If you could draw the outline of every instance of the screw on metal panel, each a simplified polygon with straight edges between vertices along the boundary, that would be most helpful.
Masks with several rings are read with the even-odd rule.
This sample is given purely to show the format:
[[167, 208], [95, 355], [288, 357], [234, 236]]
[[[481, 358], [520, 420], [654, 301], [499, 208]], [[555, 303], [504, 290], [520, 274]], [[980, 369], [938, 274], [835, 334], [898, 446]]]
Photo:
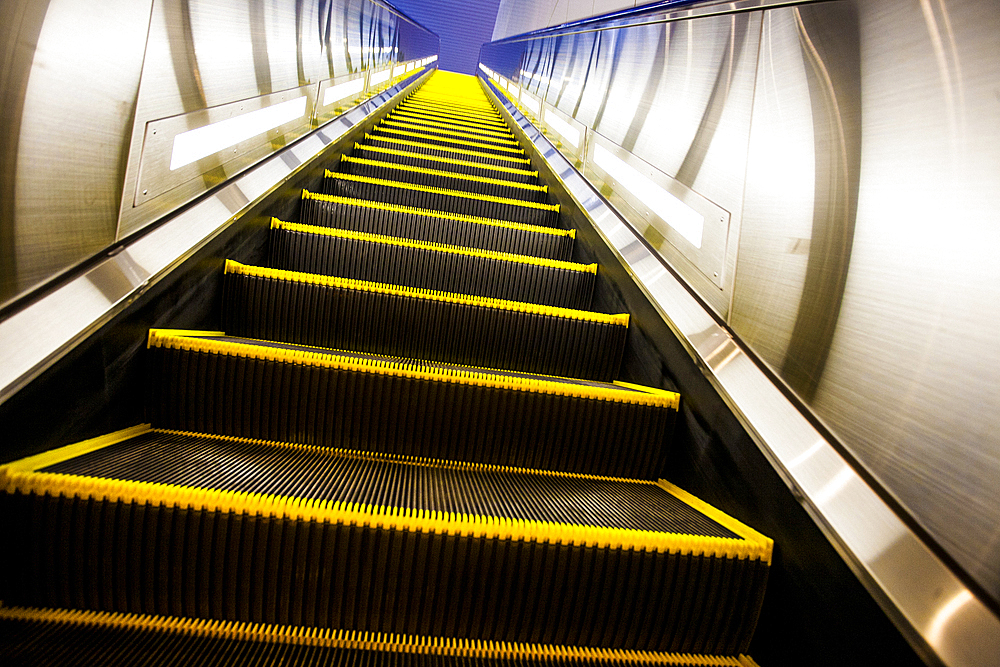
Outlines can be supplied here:
[[144, 189], [143, 191], [143, 195], [146, 195], [148, 192], [149, 191]]

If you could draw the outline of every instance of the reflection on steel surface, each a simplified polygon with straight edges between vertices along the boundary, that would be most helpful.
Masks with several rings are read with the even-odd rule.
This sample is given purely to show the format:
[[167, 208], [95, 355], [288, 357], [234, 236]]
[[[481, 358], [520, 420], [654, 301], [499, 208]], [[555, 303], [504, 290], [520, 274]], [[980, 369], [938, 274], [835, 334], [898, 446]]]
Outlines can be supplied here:
[[77, 278], [66, 283], [32, 304], [0, 322], [0, 402], [6, 400], [58, 359], [78, 341], [109, 320], [177, 265], [187, 258], [229, 225], [234, 217], [318, 155], [330, 144], [346, 135], [380, 107], [397, 99], [417, 85], [413, 82], [404, 88], [395, 87], [358, 105], [325, 126], [237, 177], [223, 187], [167, 221]]
[[[311, 100], [317, 100], [323, 82], [392, 64], [397, 59], [409, 64], [437, 55], [437, 37], [373, 0], [287, 0], [234, 3], [223, 0], [107, 0], [50, 0], [46, 3], [24, 3], [23, 19], [3, 31], [19, 57], [3, 61], [2, 79], [15, 87], [3, 92], [4, 114], [0, 124], [0, 200], [0, 304], [5, 304], [42, 282], [74, 266], [288, 144], [310, 129], [312, 106], [308, 105], [300, 124], [267, 134], [261, 142], [239, 143], [235, 162], [231, 154], [201, 157], [204, 168], [178, 182], [154, 177], [157, 187], [141, 182], [141, 164], [149, 126], [184, 117], [174, 134], [196, 129], [229, 105], [258, 109], [269, 96], [307, 88]], [[171, 146], [149, 154], [164, 155], [164, 171], [169, 174]], [[316, 122], [330, 121], [334, 112], [315, 113]]]
[[779, 472], [828, 536], [848, 557], [849, 562], [875, 596], [924, 654], [948, 665], [967, 667], [1000, 664], [1000, 620], [918, 537], [769, 379], [732, 335], [717, 322], [636, 235], [630, 225], [595, 194], [593, 188], [513, 105], [503, 104], [511, 120], [545, 159], [656, 309], [684, 343]]
[[[981, 640], [960, 642], [962, 629], [982, 611], [981, 595], [1000, 605], [1000, 388], [1000, 279], [995, 258], [1000, 241], [995, 212], [1000, 208], [1000, 110], [995, 81], [1000, 5], [969, 0], [884, 0], [878, 3], [847, 0], [782, 7], [766, 2], [725, 3], [508, 39], [483, 48], [483, 62], [586, 126], [588, 136], [605, 137], [734, 214], [726, 245], [724, 298], [680, 259], [663, 255], [745, 343], [771, 367], [929, 535], [974, 588], [930, 575], [919, 585], [904, 580], [906, 558], [927, 549], [898, 537], [876, 514], [836, 514], [843, 500], [864, 492], [843, 463], [831, 464], [814, 493], [821, 521], [857, 536], [852, 548], [924, 638], [955, 664]], [[823, 457], [805, 433], [803, 443], [780, 460], [794, 472], [813, 468]], [[659, 278], [640, 244], [622, 249], [654, 296]], [[642, 212], [632, 210], [633, 224], [643, 231]], [[623, 200], [613, 189], [605, 193], [616, 206]]]

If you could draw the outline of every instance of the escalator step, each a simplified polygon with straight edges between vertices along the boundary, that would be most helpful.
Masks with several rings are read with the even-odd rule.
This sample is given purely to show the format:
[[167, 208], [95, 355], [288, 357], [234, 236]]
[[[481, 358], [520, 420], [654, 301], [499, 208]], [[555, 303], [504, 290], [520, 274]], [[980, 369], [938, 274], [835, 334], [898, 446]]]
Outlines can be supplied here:
[[367, 133], [364, 136], [366, 143], [373, 144], [384, 147], [405, 150], [438, 157], [473, 160], [488, 165], [493, 165], [514, 168], [530, 168], [530, 160], [521, 156], [493, 154], [475, 150], [455, 148], [451, 148], [421, 141], [416, 141]]
[[446, 459], [594, 474], [635, 477], [659, 475], [667, 455], [678, 398], [672, 392], [637, 386], [469, 367], [233, 337], [211, 332], [181, 332], [151, 329], [147, 356], [150, 372], [149, 419], [156, 427]]
[[377, 201], [402, 205], [535, 225], [554, 226], [558, 224], [559, 205], [526, 201], [505, 197], [478, 194], [445, 188], [428, 186], [329, 171], [325, 172], [324, 184], [325, 194]]
[[469, 139], [449, 138], [429, 133], [399, 129], [378, 125], [373, 131], [374, 136], [384, 136], [413, 141], [418, 141], [446, 148], [455, 148], [473, 150], [496, 156], [504, 157], [525, 158], [524, 150], [515, 145], [509, 146], [503, 146], [491, 143]]
[[490, 196], [542, 203], [547, 203], [547, 186], [530, 184], [524, 184], [498, 178], [464, 175], [442, 170], [411, 166], [347, 155], [342, 155], [339, 165], [339, 172], [384, 180], [409, 183], [444, 189], [457, 190]]
[[452, 113], [445, 107], [423, 105], [404, 102], [394, 109], [394, 113], [401, 113], [419, 118], [438, 120], [445, 122], [469, 125], [475, 127], [480, 127], [502, 131], [509, 131], [509, 128], [501, 118], [490, 119], [486, 118], [473, 118]]
[[414, 123], [401, 120], [384, 119], [375, 129], [376, 133], [383, 128], [404, 131], [412, 131], [434, 136], [438, 138], [448, 140], [452, 138], [481, 142], [502, 147], [519, 147], [518, 143], [511, 133], [504, 137], [483, 134], [466, 130], [447, 128]]
[[363, 158], [387, 161], [419, 167], [450, 171], [457, 173], [490, 178], [498, 178], [526, 184], [538, 184], [538, 171], [489, 165], [473, 161], [432, 156], [408, 151], [355, 143], [352, 155]]
[[513, 139], [514, 135], [507, 129], [485, 127], [475, 124], [467, 124], [424, 117], [396, 109], [385, 116], [385, 121], [403, 123], [413, 126], [425, 127], [433, 129], [445, 129], [466, 132], [490, 138]]
[[[734, 655], [744, 652], [758, 615], [772, 550], [772, 541], [664, 481], [656, 483], [383, 456], [297, 445], [137, 429], [7, 466], [1, 504], [9, 525], [11, 572], [5, 584], [4, 599], [21, 606], [70, 606], [75, 598], [84, 608], [392, 633], [653, 651]], [[201, 579], [204, 562], [221, 564], [218, 583]], [[67, 543], [39, 527], [69, 525]], [[61, 587], [45, 583], [46, 567], [53, 567]], [[88, 554], [92, 559], [78, 565], [74, 554]], [[86, 531], [72, 531], [74, 520], [84, 522]], [[711, 603], [719, 615], [698, 613]]]
[[325, 665], [331, 667], [559, 667], [563, 665], [585, 667], [757, 667], [751, 659], [743, 655], [733, 658], [554, 646], [534, 644], [514, 646], [492, 642], [411, 636], [383, 636], [356, 631], [320, 629], [285, 625], [258, 624], [101, 612], [56, 609], [0, 608], [0, 650], [10, 667], [33, 666], [81, 667], [99, 664], [123, 664], [139, 667], [224, 664], [230, 667], [276, 667], [294, 665]]
[[299, 219], [303, 224], [351, 230], [366, 233], [505, 253], [543, 257], [559, 260], [570, 260], [576, 231], [508, 222], [370, 201], [304, 192]]
[[629, 315], [609, 315], [393, 286], [352, 280], [247, 266], [231, 261], [226, 262], [223, 307], [223, 327], [230, 335], [464, 365], [610, 382], [617, 377]]
[[273, 220], [272, 224], [270, 266], [277, 269], [333, 276], [438, 291], [585, 310], [589, 308], [598, 265], [586, 265], [521, 255], [514, 255], [375, 235], [358, 232], [290, 223]]

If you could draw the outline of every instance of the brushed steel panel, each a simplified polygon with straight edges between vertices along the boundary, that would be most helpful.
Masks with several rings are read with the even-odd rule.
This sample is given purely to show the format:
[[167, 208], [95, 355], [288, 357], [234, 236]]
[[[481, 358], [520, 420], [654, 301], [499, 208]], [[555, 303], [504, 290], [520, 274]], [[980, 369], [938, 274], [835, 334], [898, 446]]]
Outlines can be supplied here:
[[12, 244], [13, 281], [4, 280], [3, 302], [59, 272], [68, 269], [113, 242], [128, 136], [140, 74], [151, 2], [68, 0], [50, 1], [32, 55], [30, 72], [20, 111], [21, 119], [13, 182], [7, 192], [13, 195], [7, 210], [11, 217], [1, 223], [13, 232], [5, 241]]
[[636, 282], [709, 378], [803, 505], [927, 661], [957, 667], [1000, 666], [1000, 618], [911, 530], [755, 363], [740, 340], [734, 339], [665, 267], [626, 223], [533, 125], [511, 105], [502, 105], [512, 124], [519, 128], [549, 165]]
[[[285, 91], [306, 90], [312, 103], [325, 83], [371, 68], [383, 69], [394, 63], [401, 17], [386, 7], [367, 0], [341, 0], [336, 2], [262, 1], [235, 4], [220, 0], [156, 0], [129, 147], [129, 160], [120, 206], [116, 238], [124, 238], [199, 194], [215, 186], [308, 131], [308, 124], [285, 127], [268, 135], [265, 142], [255, 141], [235, 147], [237, 159], [205, 158], [199, 165], [173, 172], [159, 168], [161, 135], [151, 133], [167, 123], [174, 134], [203, 125], [208, 120], [240, 106], [262, 104]], [[316, 115], [317, 122], [328, 122], [335, 114], [324, 112]], [[424, 30], [407, 24], [409, 30]]]
[[[766, 14], [748, 171], [747, 188], [732, 325], [794, 387], [797, 380], [787, 370], [809, 347], [791, 355], [804, 320], [822, 328], [814, 315], [802, 318], [803, 304], [829, 303], [835, 325], [811, 393], [804, 396], [813, 410], [947, 552], [995, 601], [1000, 599], [1000, 392], [996, 323], [1000, 321], [1000, 278], [994, 256], [1000, 243], [996, 212], [1000, 205], [1000, 117], [995, 74], [1000, 7], [984, 3], [893, 0], [876, 4], [857, 2], [769, 10]], [[855, 113], [861, 132], [856, 213], [850, 246], [846, 253], [835, 245], [817, 254], [817, 218], [836, 208], [836, 188], [817, 175], [845, 148], [831, 140], [816, 99], [815, 62], [823, 62], [837, 91], [836, 72], [844, 63], [815, 57], [836, 52], [830, 40], [844, 40], [844, 6], [856, 15], [859, 103], [841, 108], [848, 129]], [[844, 268], [850, 261], [839, 304], [809, 285], [810, 263]]]

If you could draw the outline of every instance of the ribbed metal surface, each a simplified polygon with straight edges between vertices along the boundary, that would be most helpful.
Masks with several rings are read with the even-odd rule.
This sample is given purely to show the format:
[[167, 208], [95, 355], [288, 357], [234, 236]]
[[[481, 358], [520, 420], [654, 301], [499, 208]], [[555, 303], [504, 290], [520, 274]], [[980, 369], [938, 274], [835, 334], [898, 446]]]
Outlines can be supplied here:
[[558, 394], [461, 383], [295, 363], [156, 347], [149, 350], [150, 388], [150, 421], [157, 427], [363, 450], [376, 452], [635, 478], [655, 478], [663, 468], [675, 412], [661, 406], [572, 396], [573, 387], [584, 382], [562, 380], [568, 393]]
[[304, 224], [350, 230], [393, 237], [515, 254], [534, 256], [566, 261], [572, 257], [573, 237], [567, 234], [555, 234], [536, 231], [523, 226], [503, 225], [484, 219], [480, 222], [462, 217], [448, 216], [430, 210], [405, 207], [383, 207], [380, 203], [357, 199], [339, 198], [320, 199], [308, 197], [302, 201], [300, 219]]
[[463, 638], [734, 655], [746, 650], [768, 574], [764, 561], [581, 546], [384, 529], [340, 522], [296, 520], [256, 514], [201, 510], [164, 504], [13, 494], [0, 495], [0, 525], [13, 544], [28, 545], [10, 553], [2, 587], [5, 601], [22, 606], [54, 606]]
[[515, 309], [493, 307], [428, 298], [415, 298], [395, 293], [282, 280], [276, 278], [230, 274], [225, 279], [223, 327], [231, 335], [259, 339], [279, 340], [307, 345], [442, 362], [470, 366], [608, 381], [616, 379], [627, 330], [625, 325]]
[[345, 277], [361, 280], [455, 293], [496, 298], [570, 308], [584, 309], [589, 307], [595, 274], [584, 271], [441, 250], [275, 228], [272, 232], [271, 266], [279, 269]]

